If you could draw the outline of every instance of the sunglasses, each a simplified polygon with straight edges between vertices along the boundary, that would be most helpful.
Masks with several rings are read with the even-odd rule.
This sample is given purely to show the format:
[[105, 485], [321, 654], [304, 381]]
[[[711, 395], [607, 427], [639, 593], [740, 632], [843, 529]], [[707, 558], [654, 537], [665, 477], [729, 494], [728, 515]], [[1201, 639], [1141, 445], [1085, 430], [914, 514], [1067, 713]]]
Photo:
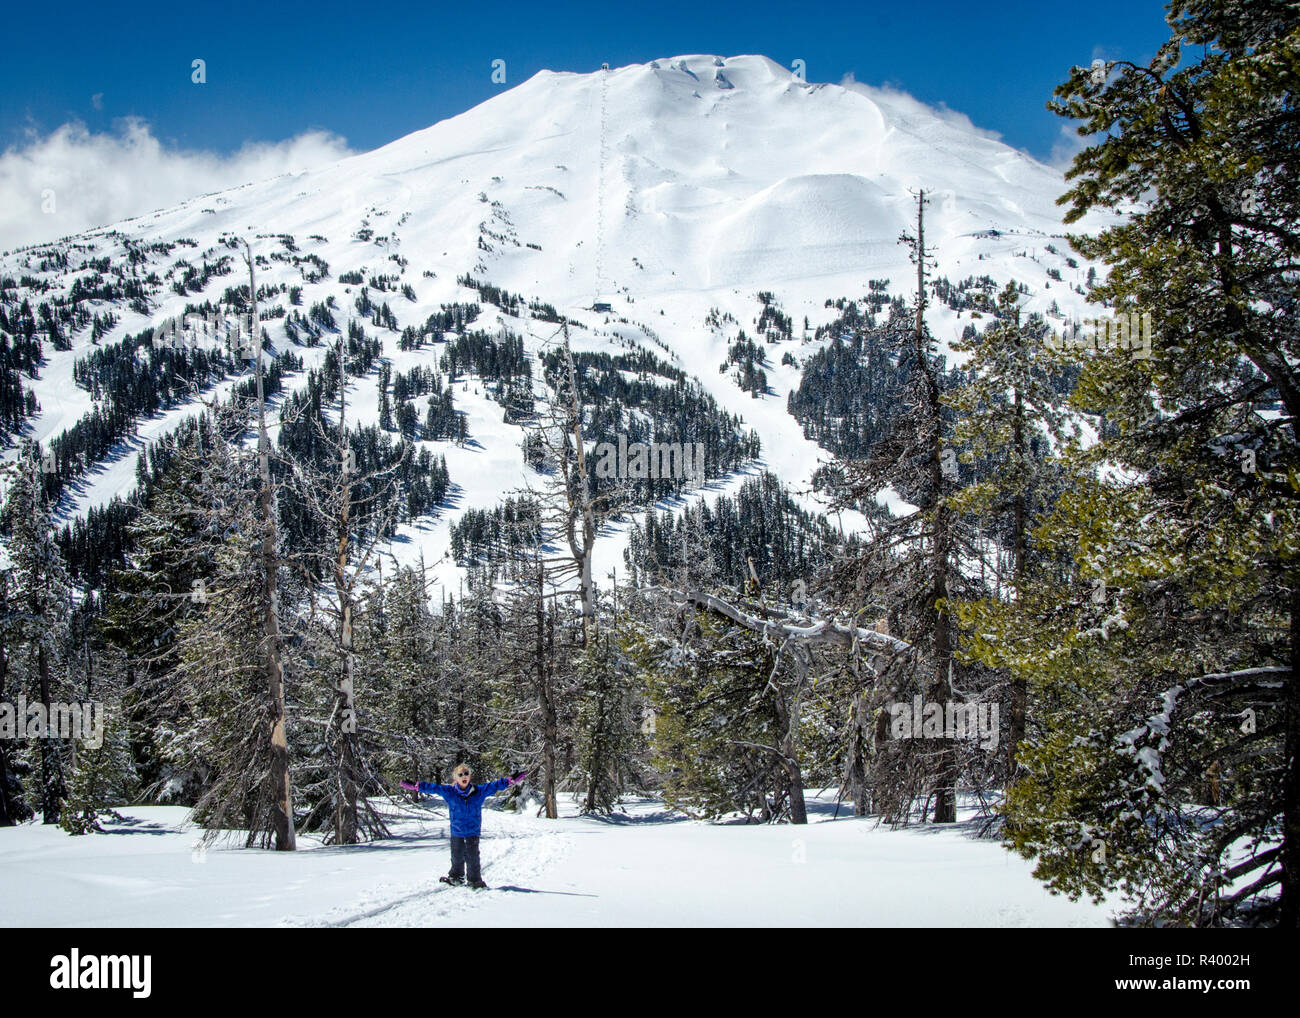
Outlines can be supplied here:
[[456, 775], [456, 778], [470, 777], [470, 772], [461, 772]]

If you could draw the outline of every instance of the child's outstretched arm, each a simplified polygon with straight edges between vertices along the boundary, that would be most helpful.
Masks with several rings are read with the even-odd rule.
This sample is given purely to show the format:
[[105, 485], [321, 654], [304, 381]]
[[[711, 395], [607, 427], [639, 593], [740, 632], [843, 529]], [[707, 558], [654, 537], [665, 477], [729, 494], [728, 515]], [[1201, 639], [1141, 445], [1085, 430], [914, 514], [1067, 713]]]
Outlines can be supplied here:
[[500, 778], [482, 787], [482, 797], [486, 798], [496, 794], [508, 787], [511, 783], [510, 778]]
[[418, 791], [424, 794], [432, 794], [437, 795], [446, 799], [448, 793], [452, 790], [452, 786], [426, 782], [418, 782], [405, 780], [400, 783], [402, 788], [408, 791]]
[[526, 775], [526, 771], [519, 771], [509, 777], [503, 777], [482, 787], [482, 797], [487, 798], [509, 787], [522, 781]]

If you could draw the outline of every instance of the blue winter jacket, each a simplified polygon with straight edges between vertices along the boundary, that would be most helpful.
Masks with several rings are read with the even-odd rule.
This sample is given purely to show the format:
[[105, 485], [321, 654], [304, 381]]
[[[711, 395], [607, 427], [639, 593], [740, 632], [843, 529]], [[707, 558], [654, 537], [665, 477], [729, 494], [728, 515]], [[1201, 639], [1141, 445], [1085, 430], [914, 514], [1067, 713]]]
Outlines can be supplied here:
[[450, 816], [450, 833], [452, 837], [478, 837], [481, 833], [481, 816], [483, 804], [486, 799], [508, 787], [509, 781], [506, 777], [482, 786], [470, 785], [462, 791], [456, 784], [445, 785], [419, 781], [418, 788], [421, 793], [438, 795], [448, 803]]

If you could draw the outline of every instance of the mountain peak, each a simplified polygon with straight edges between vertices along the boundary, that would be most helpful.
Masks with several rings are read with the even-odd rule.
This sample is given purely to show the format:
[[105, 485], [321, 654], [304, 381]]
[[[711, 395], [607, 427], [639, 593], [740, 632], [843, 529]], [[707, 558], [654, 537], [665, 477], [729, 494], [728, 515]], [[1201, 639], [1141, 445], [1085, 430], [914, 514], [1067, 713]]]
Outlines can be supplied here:
[[[623, 352], [643, 347], [705, 385], [721, 407], [756, 428], [767, 465], [786, 481], [807, 487], [820, 452], [784, 408], [802, 361], [816, 350], [803, 339], [839, 316], [844, 301], [907, 293], [914, 273], [898, 235], [915, 225], [917, 189], [931, 192], [925, 231], [950, 296], [966, 280], [1016, 281], [1026, 287], [1026, 310], [1084, 314], [1080, 285], [1089, 267], [1069, 257], [1056, 199], [1065, 187], [1062, 176], [973, 127], [964, 117], [925, 106], [908, 96], [855, 83], [807, 85], [790, 69], [760, 55], [688, 54], [587, 73], [543, 72], [473, 108], [377, 149], [321, 167], [207, 195], [63, 243], [76, 261], [31, 250], [0, 258], [0, 272], [31, 290], [34, 301], [64, 299], [89, 264], [131, 265], [132, 280], [146, 280], [138, 300], [112, 303], [113, 322], [98, 342], [109, 345], [195, 308], [237, 303], [239, 241], [247, 237], [259, 259], [258, 285], [267, 288], [264, 323], [279, 350], [298, 345], [309, 314], [343, 329], [357, 314], [383, 337], [384, 355], [403, 371], [432, 355], [397, 342], [458, 309], [481, 304], [480, 326], [491, 336], [522, 335], [532, 355], [555, 333], [557, 314], [574, 322], [577, 349]], [[448, 461], [467, 507], [490, 507], [519, 477], [518, 428], [501, 420], [501, 407], [462, 384], [455, 400], [474, 409], [469, 426], [483, 447], [448, 450]], [[761, 335], [759, 292], [779, 306], [789, 345], [771, 356], [770, 391], [744, 392], [718, 370], [738, 329]], [[44, 410], [32, 430], [43, 442], [72, 425], [85, 404], [65, 397], [75, 358], [86, 356], [91, 333], [81, 329], [71, 350], [57, 350], [32, 389]], [[128, 491], [134, 463], [124, 456], [76, 496], [76, 514]], [[948, 342], [970, 324], [957, 301], [935, 301], [926, 316], [935, 335]], [[179, 407], [142, 426], [144, 438], [161, 435], [189, 410]], [[445, 552], [446, 521], [426, 550], [432, 562]], [[306, 349], [307, 364], [318, 363], [322, 346]], [[366, 414], [376, 406], [370, 386]]]

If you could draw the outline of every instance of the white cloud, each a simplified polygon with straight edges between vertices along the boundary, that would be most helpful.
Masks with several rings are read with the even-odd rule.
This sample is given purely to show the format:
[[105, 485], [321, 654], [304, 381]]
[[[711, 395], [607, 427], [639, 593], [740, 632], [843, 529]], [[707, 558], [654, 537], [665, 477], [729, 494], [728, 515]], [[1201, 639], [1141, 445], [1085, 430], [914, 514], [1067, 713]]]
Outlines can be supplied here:
[[23, 143], [0, 153], [0, 251], [49, 240], [177, 204], [189, 198], [289, 172], [313, 168], [353, 154], [342, 137], [323, 131], [310, 131], [280, 142], [251, 142], [229, 156], [202, 150], [183, 150], [162, 145], [144, 120], [130, 118], [117, 122], [115, 133], [92, 133], [80, 122], [68, 122], [45, 136], [30, 130]]
[[[1100, 142], [1104, 136], [1098, 135], [1080, 136], [1077, 130], [1081, 123], [1077, 121], [1071, 121], [1060, 125], [1048, 159], [1048, 165], [1062, 173], [1069, 169], [1077, 153]], [[1103, 46], [1093, 46], [1089, 61], [1078, 66], [1088, 67], [1097, 60], [1111, 60]]]
[[1069, 123], [1060, 125], [1057, 139], [1053, 144], [1048, 162], [1050, 166], [1063, 172], [1068, 169], [1077, 153], [1097, 143], [1098, 138], [1094, 136], [1080, 136], [1077, 132], [1077, 123]]
[[845, 89], [858, 92], [878, 102], [884, 103], [907, 115], [935, 118], [963, 133], [1002, 143], [1002, 135], [998, 132], [976, 126], [967, 115], [952, 109], [942, 102], [932, 105], [922, 102], [906, 91], [888, 83], [876, 86], [857, 81], [852, 71], [842, 77], [840, 84]]

